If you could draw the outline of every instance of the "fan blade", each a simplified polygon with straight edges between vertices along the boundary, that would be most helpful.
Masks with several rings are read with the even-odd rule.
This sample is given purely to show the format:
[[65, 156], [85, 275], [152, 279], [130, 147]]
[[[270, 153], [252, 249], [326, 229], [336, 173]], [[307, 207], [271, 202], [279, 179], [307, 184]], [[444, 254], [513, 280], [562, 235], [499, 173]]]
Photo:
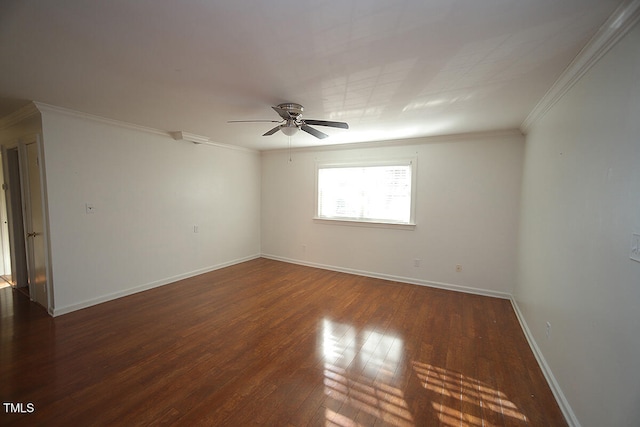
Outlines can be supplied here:
[[231, 121], [227, 121], [227, 123], [249, 123], [256, 122], [254, 123], [265, 122], [275, 123], [279, 123], [282, 121], [274, 120], [229, 120]]
[[290, 114], [289, 111], [286, 110], [278, 107], [272, 107], [277, 114], [285, 120], [295, 119], [295, 117]]
[[303, 120], [306, 124], [313, 125], [318, 125], [332, 127], [345, 129], [349, 129], [348, 123], [342, 122], [329, 121], [321, 120], [305, 119]]
[[268, 136], [272, 135], [278, 131], [280, 130], [280, 125], [278, 125], [270, 130], [261, 136]]
[[300, 126], [302, 130], [316, 137], [316, 138], [323, 139], [328, 137], [328, 135], [321, 132], [305, 124], [304, 124]]

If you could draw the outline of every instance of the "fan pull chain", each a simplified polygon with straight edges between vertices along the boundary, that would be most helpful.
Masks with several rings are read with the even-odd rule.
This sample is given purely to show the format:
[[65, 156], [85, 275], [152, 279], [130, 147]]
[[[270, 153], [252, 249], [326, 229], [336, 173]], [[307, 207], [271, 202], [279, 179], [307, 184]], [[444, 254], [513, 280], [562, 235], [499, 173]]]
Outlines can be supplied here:
[[288, 136], [288, 144], [289, 158], [289, 162], [292, 162], [291, 151], [291, 136]]

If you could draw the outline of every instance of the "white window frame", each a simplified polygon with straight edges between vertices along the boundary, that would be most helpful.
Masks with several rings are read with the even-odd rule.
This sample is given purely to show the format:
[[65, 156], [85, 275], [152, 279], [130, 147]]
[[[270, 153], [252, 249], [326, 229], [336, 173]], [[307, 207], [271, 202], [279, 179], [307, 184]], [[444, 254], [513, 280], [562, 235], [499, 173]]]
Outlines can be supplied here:
[[[416, 227], [415, 215], [417, 196], [417, 157], [401, 157], [403, 158], [383, 159], [375, 159], [359, 160], [340, 162], [316, 162], [315, 174], [314, 222], [326, 224], [388, 228], [395, 228], [411, 230]], [[338, 218], [329, 218], [319, 216], [319, 174], [320, 169], [335, 168], [364, 167], [391, 166], [407, 166], [408, 164], [411, 168], [411, 195], [410, 218], [409, 223], [378, 220], [371, 220], [355, 218], [342, 217]]]

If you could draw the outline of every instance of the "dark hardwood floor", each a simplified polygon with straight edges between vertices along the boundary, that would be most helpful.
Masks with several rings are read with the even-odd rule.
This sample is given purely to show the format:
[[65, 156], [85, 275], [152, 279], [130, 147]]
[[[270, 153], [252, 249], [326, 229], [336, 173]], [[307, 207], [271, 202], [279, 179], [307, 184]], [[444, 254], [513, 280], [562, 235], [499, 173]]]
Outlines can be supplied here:
[[[11, 289], [0, 289], [1, 327], [0, 372], [0, 425], [95, 426], [133, 425], [402, 426], [565, 426], [565, 422], [519, 326], [509, 301], [343, 274], [264, 259], [257, 259], [55, 318]], [[26, 413], [6, 414], [19, 408]]]

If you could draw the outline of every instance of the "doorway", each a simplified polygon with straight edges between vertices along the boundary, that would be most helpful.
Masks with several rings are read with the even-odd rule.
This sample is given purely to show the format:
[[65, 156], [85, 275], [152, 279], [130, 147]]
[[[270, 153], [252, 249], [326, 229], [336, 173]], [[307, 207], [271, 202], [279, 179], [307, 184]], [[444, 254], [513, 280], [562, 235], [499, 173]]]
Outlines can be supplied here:
[[[13, 282], [12, 277], [10, 245], [9, 231], [8, 210], [6, 205], [8, 198], [6, 194], [8, 191], [8, 184], [4, 181], [2, 184], [2, 193], [0, 196], [0, 287], [10, 286]], [[6, 152], [2, 152], [3, 156], [0, 159], [0, 177], [5, 177]]]
[[49, 310], [51, 306], [50, 302], [47, 275], [47, 262], [45, 224], [44, 195], [42, 189], [40, 151], [41, 145], [39, 135], [19, 141], [10, 147], [3, 147], [2, 152], [4, 184], [3, 183], [4, 203], [0, 202], [0, 223], [6, 216], [6, 236], [4, 232], [4, 224], [0, 224], [0, 247], [5, 247], [9, 250], [1, 250], [2, 259], [0, 265], [4, 267], [3, 278], [8, 281], [18, 290], [29, 295], [30, 299]]

